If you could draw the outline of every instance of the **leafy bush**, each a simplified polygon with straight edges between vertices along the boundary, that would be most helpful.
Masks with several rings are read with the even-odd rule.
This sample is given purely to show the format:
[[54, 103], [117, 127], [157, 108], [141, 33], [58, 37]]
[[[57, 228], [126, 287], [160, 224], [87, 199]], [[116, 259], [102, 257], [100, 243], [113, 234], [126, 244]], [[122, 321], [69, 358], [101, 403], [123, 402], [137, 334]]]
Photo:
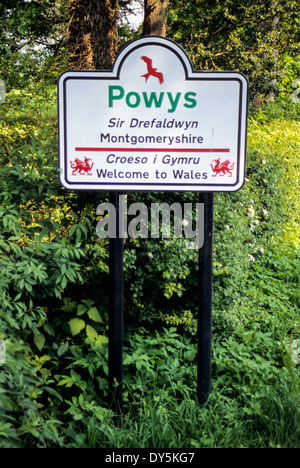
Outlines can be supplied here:
[[237, 70], [243, 73], [249, 78], [251, 101], [258, 106], [278, 93], [278, 84], [287, 80], [287, 68], [283, 60], [284, 55], [293, 61], [298, 54], [299, 46], [298, 7], [295, 1], [283, 2], [279, 3], [274, 0], [269, 0], [265, 2], [254, 2], [250, 4], [246, 1], [227, 0], [210, 2], [206, 0], [196, 0], [183, 2], [176, 0], [170, 0], [169, 23], [168, 37], [177, 41], [187, 50], [196, 69], [205, 70]]

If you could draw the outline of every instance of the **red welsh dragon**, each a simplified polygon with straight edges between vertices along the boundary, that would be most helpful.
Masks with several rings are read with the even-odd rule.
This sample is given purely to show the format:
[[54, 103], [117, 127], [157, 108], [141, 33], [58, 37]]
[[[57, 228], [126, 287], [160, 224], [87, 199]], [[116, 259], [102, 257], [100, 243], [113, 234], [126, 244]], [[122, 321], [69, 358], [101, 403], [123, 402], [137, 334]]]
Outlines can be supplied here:
[[222, 176], [226, 175], [227, 172], [231, 178], [232, 176], [232, 172], [234, 168], [234, 164], [236, 163], [229, 163], [231, 162], [227, 159], [226, 161], [220, 162], [220, 158], [216, 159], [211, 162], [215, 163], [210, 165], [214, 173], [213, 176], [214, 177], [218, 175]]
[[86, 157], [84, 157], [84, 161], [81, 160], [77, 158], [75, 158], [74, 162], [70, 161], [70, 163], [72, 170], [72, 175], [76, 175], [77, 172], [81, 175], [85, 174], [88, 175], [92, 175], [91, 170], [94, 165], [94, 163], [90, 163], [91, 159]]

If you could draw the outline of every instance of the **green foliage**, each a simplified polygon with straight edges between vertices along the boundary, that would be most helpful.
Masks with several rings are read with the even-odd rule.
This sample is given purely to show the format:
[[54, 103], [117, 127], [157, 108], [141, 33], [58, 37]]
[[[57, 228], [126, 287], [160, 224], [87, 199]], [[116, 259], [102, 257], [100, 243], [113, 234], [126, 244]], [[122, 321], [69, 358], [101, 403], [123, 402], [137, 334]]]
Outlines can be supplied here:
[[[163, 388], [174, 396], [181, 398], [188, 396], [191, 390], [195, 376], [195, 369], [190, 365], [195, 359], [196, 350], [192, 344], [190, 339], [182, 340], [175, 327], [171, 327], [168, 329], [161, 329], [160, 331], [150, 335], [144, 330], [139, 330], [139, 333], [134, 332], [130, 338], [128, 350], [125, 350], [124, 364], [127, 370], [124, 379], [125, 384], [130, 390], [129, 396], [126, 392], [124, 397], [128, 402], [128, 396], [135, 398], [137, 403], [145, 395], [159, 391], [159, 388]], [[177, 382], [175, 386], [173, 382]]]
[[[289, 95], [295, 103], [299, 101], [299, 89], [300, 62], [298, 57], [295, 58], [286, 54], [283, 58], [283, 75], [281, 80], [279, 84], [279, 91], [282, 96]], [[294, 92], [297, 90], [298, 92]]]
[[[89, 194], [67, 192], [58, 185], [56, 163], [55, 93], [52, 87], [42, 83], [22, 94], [15, 91], [8, 94], [7, 104], [0, 107], [1, 118], [0, 269], [0, 337], [7, 345], [7, 360], [1, 367], [0, 419], [1, 443], [3, 447], [258, 447], [297, 446], [299, 438], [299, 369], [291, 360], [291, 332], [297, 340], [299, 321], [299, 123], [273, 107], [261, 108], [249, 122], [246, 184], [239, 193], [215, 195], [213, 391], [207, 407], [197, 408], [195, 390], [196, 378], [197, 251], [186, 249], [182, 239], [127, 239], [125, 245], [125, 273], [124, 416], [121, 428], [115, 429], [115, 417], [110, 408], [107, 385], [108, 369], [107, 307], [108, 243], [96, 237], [96, 206], [107, 194], [96, 195], [92, 201]], [[142, 201], [148, 204], [163, 201], [161, 194], [130, 194], [127, 202]], [[195, 194], [166, 194], [164, 201], [198, 202]]]
[[41, 73], [54, 79], [60, 65], [65, 62], [66, 53], [63, 47], [63, 39], [68, 15], [67, 10], [67, 2], [63, 0], [2, 0], [0, 7], [0, 28], [1, 32], [0, 45], [0, 78], [5, 80], [9, 92], [15, 87], [24, 88], [38, 79]]
[[[27, 345], [19, 340], [8, 338], [6, 340], [6, 362], [1, 364], [0, 381], [0, 431], [1, 435], [0, 442], [0, 448], [7, 448], [46, 447], [62, 443], [62, 437], [58, 435], [62, 423], [48, 411], [48, 413], [41, 411], [41, 405], [38, 401], [41, 395], [44, 394], [48, 396], [48, 400], [52, 401], [52, 395], [54, 395], [54, 399], [60, 399], [59, 395], [50, 387], [53, 382], [45, 373], [40, 375], [35, 367], [28, 363], [24, 356], [30, 351]], [[1, 326], [1, 334], [4, 339], [3, 330]], [[13, 333], [9, 334], [12, 338]]]
[[204, 0], [198, 0], [183, 2], [171, 0], [168, 24], [169, 28], [168, 36], [181, 44], [190, 53], [191, 59], [196, 69], [205, 70], [237, 70], [243, 73], [248, 77], [250, 82], [251, 100], [255, 100], [256, 105], [272, 94], [277, 91], [278, 81], [284, 74], [281, 58], [284, 53], [293, 57], [297, 56], [299, 49], [299, 10], [297, 1], [283, 1], [269, 0], [264, 2], [258, 1], [254, 2], [227, 0], [208, 2]]

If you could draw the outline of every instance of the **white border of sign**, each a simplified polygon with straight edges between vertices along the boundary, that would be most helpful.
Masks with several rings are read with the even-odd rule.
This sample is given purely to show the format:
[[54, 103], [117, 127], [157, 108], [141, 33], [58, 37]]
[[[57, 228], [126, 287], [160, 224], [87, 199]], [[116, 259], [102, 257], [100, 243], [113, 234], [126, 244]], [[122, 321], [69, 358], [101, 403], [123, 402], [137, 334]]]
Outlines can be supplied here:
[[[194, 70], [190, 61], [184, 50], [173, 41], [161, 37], [151, 36], [138, 39], [130, 42], [121, 50], [115, 61], [112, 71], [69, 71], [62, 74], [58, 82], [59, 149], [60, 183], [69, 190], [140, 191], [182, 191], [213, 192], [231, 192], [239, 190], [243, 186], [245, 175], [246, 145], [248, 94], [248, 81], [243, 74], [236, 72], [199, 72]], [[111, 180], [100, 181], [80, 175], [77, 179], [71, 177], [70, 160], [70, 133], [74, 137], [74, 130], [70, 131], [67, 115], [71, 114], [70, 108], [74, 109], [74, 103], [70, 106], [67, 90], [71, 82], [84, 82], [87, 88], [87, 83], [103, 82], [103, 80], [111, 83], [120, 84], [120, 77], [130, 56], [138, 50], [142, 52], [142, 48], [148, 46], [162, 47], [175, 55], [182, 65], [185, 77], [185, 81], [191, 83], [200, 82], [204, 84], [211, 82], [218, 83], [235, 83], [238, 87], [238, 92], [235, 129], [236, 135], [236, 162], [234, 183], [228, 178], [215, 177], [208, 182], [204, 180], [186, 181], [184, 178], [178, 182], [167, 180], [154, 181], [126, 181], [114, 179], [113, 170], [110, 174]], [[135, 147], [128, 144], [122, 152], [134, 155]], [[101, 152], [105, 149], [95, 147], [89, 148], [75, 148], [79, 150]], [[137, 150], [140, 155], [145, 150], [149, 154], [149, 148]], [[189, 151], [206, 151], [202, 149], [196, 149], [194, 145]], [[169, 150], [170, 152], [175, 151], [180, 152], [181, 147]], [[100, 112], [106, 112], [103, 106]], [[216, 150], [207, 148], [207, 152]], [[186, 149], [182, 149], [181, 156]], [[144, 114], [141, 118], [145, 118]]]

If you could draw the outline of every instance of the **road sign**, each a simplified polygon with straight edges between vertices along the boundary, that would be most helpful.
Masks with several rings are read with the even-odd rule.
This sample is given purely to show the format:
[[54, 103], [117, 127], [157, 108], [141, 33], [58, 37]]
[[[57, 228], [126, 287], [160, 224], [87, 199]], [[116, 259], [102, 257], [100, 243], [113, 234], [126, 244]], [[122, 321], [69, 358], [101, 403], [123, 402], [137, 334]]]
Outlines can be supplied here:
[[143, 37], [126, 45], [119, 54], [111, 71], [69, 71], [60, 76], [58, 85], [59, 107], [59, 164], [61, 171], [60, 182], [67, 188], [73, 190], [150, 191], [237, 191], [244, 184], [248, 87], [247, 79], [239, 72], [195, 72], [184, 50], [174, 42], [160, 37]]

